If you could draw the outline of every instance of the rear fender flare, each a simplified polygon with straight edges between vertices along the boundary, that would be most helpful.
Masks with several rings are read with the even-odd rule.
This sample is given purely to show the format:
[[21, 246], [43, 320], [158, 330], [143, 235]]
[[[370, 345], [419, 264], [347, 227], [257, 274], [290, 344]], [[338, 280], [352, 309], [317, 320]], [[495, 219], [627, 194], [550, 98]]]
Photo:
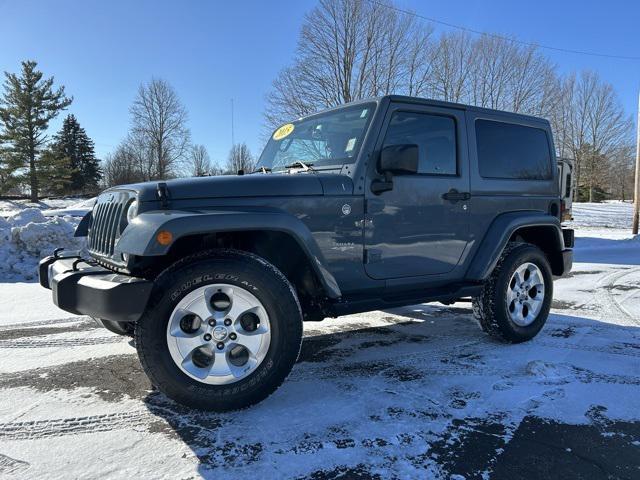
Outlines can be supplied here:
[[471, 281], [484, 281], [492, 272], [509, 240], [516, 231], [524, 227], [543, 227], [552, 228], [556, 233], [560, 253], [564, 248], [564, 242], [560, 222], [556, 217], [536, 211], [522, 211], [518, 212], [511, 212], [499, 215], [492, 223], [484, 236], [468, 269], [465, 278]]

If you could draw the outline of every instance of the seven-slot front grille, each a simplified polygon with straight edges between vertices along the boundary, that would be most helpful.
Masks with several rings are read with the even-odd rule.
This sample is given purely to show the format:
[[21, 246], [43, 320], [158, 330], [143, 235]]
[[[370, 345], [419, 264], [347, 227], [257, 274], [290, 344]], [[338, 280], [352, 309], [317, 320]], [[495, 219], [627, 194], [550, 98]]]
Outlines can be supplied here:
[[120, 228], [126, 208], [132, 199], [132, 195], [127, 192], [108, 192], [99, 196], [92, 212], [92, 222], [88, 234], [88, 248], [90, 253], [104, 257], [113, 257], [115, 241], [120, 232]]

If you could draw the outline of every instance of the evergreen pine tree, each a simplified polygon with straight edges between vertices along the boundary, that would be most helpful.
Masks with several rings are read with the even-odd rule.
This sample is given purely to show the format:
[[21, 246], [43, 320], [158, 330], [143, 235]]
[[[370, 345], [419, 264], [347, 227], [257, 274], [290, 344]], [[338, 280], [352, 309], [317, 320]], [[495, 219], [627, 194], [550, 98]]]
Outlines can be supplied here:
[[9, 145], [8, 168], [13, 171], [27, 169], [32, 201], [37, 201], [39, 192], [38, 154], [47, 141], [46, 133], [49, 123], [59, 112], [71, 104], [72, 99], [65, 96], [64, 87], [53, 90], [53, 77], [43, 80], [43, 73], [36, 69], [37, 63], [33, 61], [22, 62], [22, 70], [20, 74], [16, 74], [5, 72], [4, 92], [0, 99], [0, 120], [2, 124], [2, 131], [0, 135], [3, 141]]
[[2, 138], [0, 136], [0, 194], [4, 194], [8, 192], [12, 186], [12, 179], [11, 170], [9, 164], [9, 157], [10, 153], [4, 144], [3, 146]]
[[88, 137], [84, 129], [82, 128], [74, 115], [70, 114], [65, 119], [61, 130], [54, 136], [54, 140], [51, 146], [52, 153], [60, 159], [67, 158], [69, 161], [69, 166], [71, 170], [71, 181], [69, 185], [70, 192], [81, 193], [92, 192], [96, 190], [102, 175], [98, 159], [95, 157], [93, 141]]
[[74, 175], [77, 171], [72, 166], [72, 161], [70, 157], [64, 156], [60, 156], [50, 148], [41, 153], [38, 164], [38, 174], [41, 191], [44, 195], [57, 196], [68, 194], [71, 190]]

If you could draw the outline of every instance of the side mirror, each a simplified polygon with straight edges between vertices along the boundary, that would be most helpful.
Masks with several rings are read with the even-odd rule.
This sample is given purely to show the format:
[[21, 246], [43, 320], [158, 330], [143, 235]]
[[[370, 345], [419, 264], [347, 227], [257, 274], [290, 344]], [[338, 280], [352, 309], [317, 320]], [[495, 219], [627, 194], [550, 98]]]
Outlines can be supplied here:
[[418, 146], [414, 144], [405, 144], [401, 145], [390, 145], [382, 149], [378, 165], [378, 171], [381, 173], [417, 173], [419, 163]]
[[391, 145], [383, 148], [381, 152], [377, 167], [378, 171], [384, 174], [384, 179], [374, 179], [371, 184], [371, 190], [375, 195], [379, 195], [385, 192], [393, 189], [393, 184], [392, 175], [399, 173], [417, 173], [419, 161], [418, 152], [418, 146], [414, 144], [405, 144], [403, 145]]

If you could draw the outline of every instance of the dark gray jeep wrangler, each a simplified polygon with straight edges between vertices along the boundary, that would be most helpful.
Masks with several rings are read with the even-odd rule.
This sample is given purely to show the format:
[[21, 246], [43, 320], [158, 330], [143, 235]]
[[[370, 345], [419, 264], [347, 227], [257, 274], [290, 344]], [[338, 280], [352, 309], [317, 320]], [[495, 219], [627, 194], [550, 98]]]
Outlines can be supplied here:
[[286, 124], [275, 131], [261, 155], [256, 172], [231, 176], [183, 179], [122, 186], [104, 191], [77, 229], [76, 236], [87, 236], [89, 259], [76, 252], [58, 251], [40, 262], [40, 283], [51, 290], [55, 304], [68, 312], [93, 316], [113, 332], [133, 335], [142, 366], [154, 385], [172, 399], [193, 407], [220, 411], [245, 407], [266, 398], [285, 380], [298, 356], [302, 338], [302, 322], [391, 307], [435, 301], [450, 303], [462, 298], [473, 298], [473, 311], [484, 331], [509, 343], [531, 340], [545, 324], [552, 300], [553, 276], [566, 275], [572, 264], [573, 230], [562, 229], [555, 154], [549, 122], [538, 118], [416, 98], [389, 96], [342, 106]]

